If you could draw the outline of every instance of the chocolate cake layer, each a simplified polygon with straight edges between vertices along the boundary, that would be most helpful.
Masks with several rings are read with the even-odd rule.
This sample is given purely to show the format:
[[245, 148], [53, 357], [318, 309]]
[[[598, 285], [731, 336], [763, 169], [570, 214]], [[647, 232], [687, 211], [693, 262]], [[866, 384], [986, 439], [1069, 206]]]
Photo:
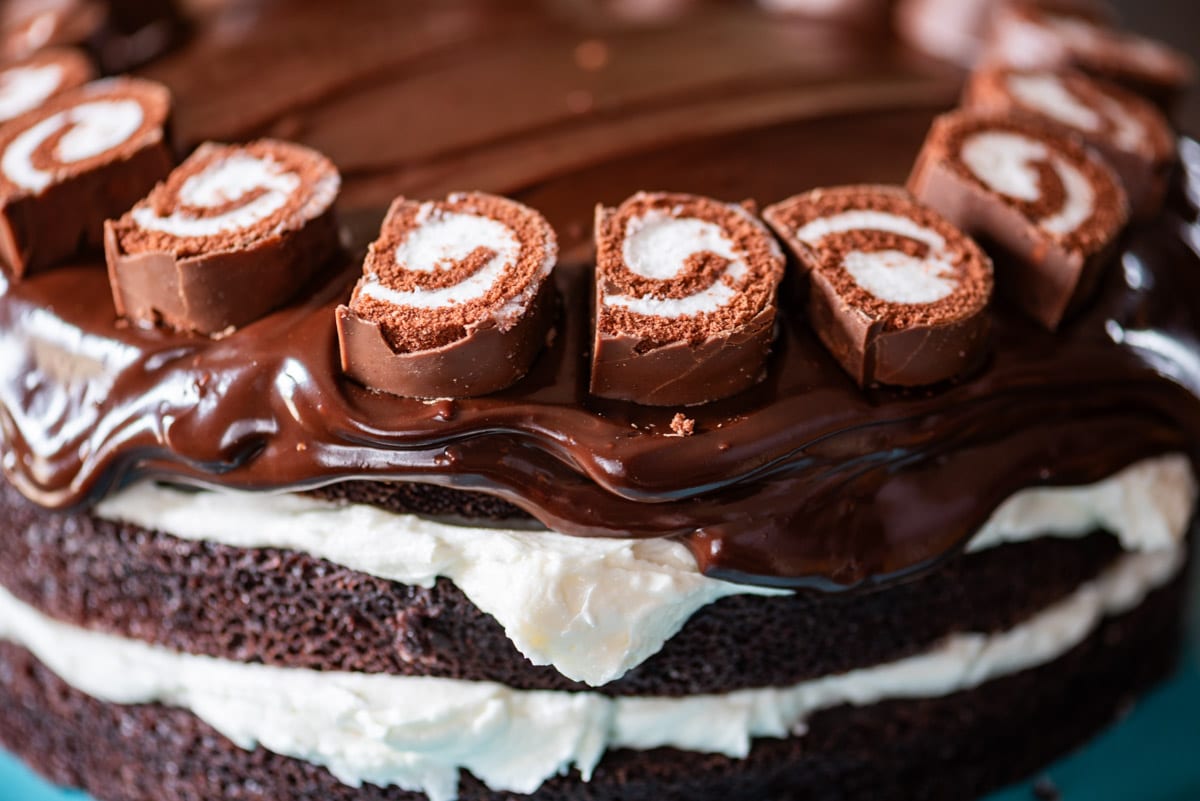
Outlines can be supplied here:
[[[608, 752], [586, 785], [575, 772], [549, 781], [531, 796], [490, 791], [469, 775], [462, 776], [461, 801], [801, 801], [961, 801], [1020, 778], [1079, 743], [1123, 712], [1136, 694], [1169, 672], [1177, 654], [1185, 579], [1181, 576], [1124, 616], [1108, 621], [1070, 653], [1041, 667], [983, 684], [974, 690], [933, 699], [892, 701], [864, 707], [837, 707], [811, 717], [806, 735], [784, 740], [759, 740], [746, 760], [668, 750]], [[264, 751], [242, 751], [187, 712], [158, 706], [120, 706], [101, 703], [65, 685], [23, 649], [0, 642], [0, 742], [53, 781], [83, 788], [102, 801], [166, 801], [267, 798], [278, 801], [318, 798], [336, 801], [418, 801], [425, 796], [392, 788], [344, 786], [321, 768]]]
[[[389, 582], [293, 551], [240, 548], [188, 541], [90, 516], [43, 512], [6, 485], [0, 487], [0, 584], [24, 601], [60, 620], [193, 653], [280, 666], [496, 681], [520, 689], [587, 690], [550, 667], [535, 667], [517, 651], [496, 621], [476, 608], [454, 584], [442, 578], [430, 589]], [[730, 596], [701, 609], [659, 653], [600, 691], [614, 695], [680, 696], [762, 686], [780, 686], [891, 661], [920, 652], [951, 633], [1006, 630], [1067, 595], [1110, 565], [1121, 552], [1114, 537], [1098, 533], [1082, 540], [1042, 539], [997, 547], [950, 560], [941, 569], [912, 582], [870, 594], [831, 597], [812, 593], [780, 597]]]
[[325, 500], [368, 505], [397, 513], [409, 513], [433, 517], [455, 517], [492, 522], [532, 521], [531, 517], [517, 506], [491, 495], [428, 484], [417, 484], [405, 482], [347, 481], [315, 488], [309, 494]]

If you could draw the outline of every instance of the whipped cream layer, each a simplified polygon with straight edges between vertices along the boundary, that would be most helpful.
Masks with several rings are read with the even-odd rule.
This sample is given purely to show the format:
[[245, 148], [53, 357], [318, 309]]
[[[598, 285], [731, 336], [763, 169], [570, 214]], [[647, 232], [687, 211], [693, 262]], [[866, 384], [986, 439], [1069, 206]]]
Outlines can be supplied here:
[[433, 801], [450, 801], [456, 797], [460, 768], [469, 771], [493, 790], [529, 793], [554, 776], [576, 767], [585, 780], [609, 748], [651, 749], [662, 746], [745, 758], [753, 738], [801, 736], [810, 714], [844, 704], [866, 705], [889, 699], [940, 697], [1055, 660], [1086, 639], [1105, 617], [1133, 609], [1153, 590], [1167, 583], [1185, 563], [1182, 544], [1148, 553], [1125, 555], [1099, 577], [1015, 627], [997, 634], [956, 633], [926, 652], [897, 661], [789, 686], [677, 698], [611, 698], [589, 692], [522, 691], [489, 682], [277, 668], [185, 654], [56, 622], [0, 589], [0, 637], [25, 647], [70, 685], [100, 700], [120, 704], [160, 703], [189, 710], [243, 749], [261, 748], [326, 767], [342, 782], [356, 787], [364, 782], [422, 792]]
[[[572, 537], [548, 531], [466, 527], [359, 505], [342, 505], [302, 496], [182, 491], [143, 483], [105, 500], [95, 511], [102, 518], [135, 524], [185, 539], [245, 548], [279, 548], [304, 552], [354, 570], [409, 585], [431, 587], [438, 577], [450, 578], [477, 608], [497, 619], [517, 649], [535, 665], [550, 665], [567, 677], [596, 687], [617, 679], [659, 651], [698, 609], [723, 597], [738, 594], [772, 595], [786, 591], [725, 582], [702, 575], [684, 544], [666, 539], [617, 539]], [[1003, 504], [969, 544], [969, 551], [1046, 536], [1082, 537], [1098, 529], [1110, 531], [1132, 552], [1170, 547], [1184, 538], [1196, 498], [1196, 480], [1187, 457], [1170, 455], [1142, 461], [1103, 481], [1084, 487], [1036, 488], [1022, 491]]]

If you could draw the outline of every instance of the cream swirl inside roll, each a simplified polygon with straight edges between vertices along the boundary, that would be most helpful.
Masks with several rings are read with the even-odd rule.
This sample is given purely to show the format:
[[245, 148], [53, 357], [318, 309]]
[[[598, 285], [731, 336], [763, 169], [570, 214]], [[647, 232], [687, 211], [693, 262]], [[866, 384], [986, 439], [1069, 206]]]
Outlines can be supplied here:
[[[970, 137], [963, 144], [961, 155], [964, 164], [982, 181], [994, 191], [1030, 205], [1050, 207], [1038, 211], [1040, 227], [1049, 233], [1063, 235], [1076, 230], [1091, 218], [1095, 205], [1095, 194], [1089, 181], [1077, 167], [1055, 152], [1045, 143], [1019, 133], [1004, 131], [985, 131]], [[1058, 200], [1057, 204], [1052, 200], [1048, 188]], [[1057, 179], [1057, 185], [1051, 184], [1050, 175]]]
[[1142, 146], [1143, 141], [1148, 135], [1145, 124], [1113, 98], [1098, 91], [1084, 98], [1058, 74], [1047, 72], [1032, 73], [1012, 73], [1007, 78], [1007, 87], [1017, 101], [1049, 117], [1079, 130], [1097, 134], [1110, 131], [1116, 146], [1126, 150], [1135, 150]]
[[49, 48], [23, 60], [0, 69], [0, 122], [7, 121], [38, 108], [54, 96], [84, 84], [94, 76], [93, 68], [87, 57], [80, 52], [70, 48]]
[[879, 250], [868, 249], [866, 241], [854, 246], [844, 255], [842, 265], [860, 287], [882, 301], [903, 304], [931, 304], [950, 296], [959, 285], [956, 268], [945, 237], [913, 220], [890, 212], [873, 210], [853, 210], [814, 220], [797, 229], [796, 238], [816, 248], [828, 238], [854, 232], [875, 232], [892, 235], [924, 246], [925, 256], [916, 256], [883, 242]]
[[0, 164], [7, 178], [19, 186], [34, 191], [43, 190], [52, 182], [55, 168], [70, 165], [85, 159], [97, 157], [126, 143], [142, 124], [144, 116], [141, 106], [132, 100], [99, 100], [80, 104], [48, 117], [22, 132], [6, 149]]
[[648, 316], [678, 317], [716, 311], [730, 302], [735, 295], [735, 286], [746, 277], [748, 269], [743, 254], [739, 253], [729, 235], [717, 224], [704, 219], [672, 217], [666, 210], [653, 209], [640, 216], [630, 218], [626, 225], [622, 251], [627, 268], [637, 275], [659, 282], [671, 282], [678, 278], [686, 279], [692, 275], [694, 261], [711, 254], [727, 262], [719, 278], [698, 291], [680, 296], [669, 290], [637, 296], [615, 293], [605, 294], [605, 302]]
[[201, 146], [146, 203], [139, 204], [130, 212], [133, 223], [144, 231], [162, 233], [181, 239], [219, 238], [223, 235], [242, 233], [264, 236], [287, 227], [295, 228], [326, 211], [332, 205], [340, 185], [338, 173], [318, 154], [295, 144], [264, 141], [244, 146], [227, 147], [208, 144]]
[[[408, 288], [398, 289], [388, 285], [378, 273], [369, 274], [361, 290], [364, 295], [399, 306], [430, 309], [482, 300], [497, 284], [506, 270], [514, 269], [522, 247], [513, 230], [503, 222], [480, 214], [446, 211], [431, 203], [423, 203], [417, 216], [418, 227], [411, 231], [392, 251], [396, 269], [414, 274], [415, 279]], [[460, 280], [445, 286], [439, 279], [469, 261], [477, 251], [488, 254]], [[518, 315], [524, 305], [521, 292], [504, 305]], [[551, 261], [544, 259], [538, 273], [543, 275]], [[418, 278], [424, 273], [429, 279]]]
[[108, 79], [63, 94], [42, 106], [40, 110], [13, 122], [3, 139], [0, 171], [5, 182], [19, 191], [35, 194], [42, 192], [55, 183], [112, 161], [139, 148], [148, 140], [160, 141], [170, 103], [165, 91], [155, 84], [127, 79]]

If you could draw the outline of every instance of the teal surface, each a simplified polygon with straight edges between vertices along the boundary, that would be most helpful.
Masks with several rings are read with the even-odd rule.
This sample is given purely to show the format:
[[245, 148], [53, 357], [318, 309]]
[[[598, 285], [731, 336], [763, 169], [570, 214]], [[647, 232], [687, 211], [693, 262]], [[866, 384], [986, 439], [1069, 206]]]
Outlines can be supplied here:
[[[1196, 582], [1189, 649], [1174, 678], [1142, 701], [1125, 720], [1079, 752], [1057, 763], [1045, 772], [1061, 794], [1062, 801], [1200, 801], [1200, 582]], [[89, 801], [85, 794], [55, 789], [33, 775], [13, 758], [0, 751], [0, 801]], [[991, 796], [987, 801], [1033, 801], [1030, 782]]]

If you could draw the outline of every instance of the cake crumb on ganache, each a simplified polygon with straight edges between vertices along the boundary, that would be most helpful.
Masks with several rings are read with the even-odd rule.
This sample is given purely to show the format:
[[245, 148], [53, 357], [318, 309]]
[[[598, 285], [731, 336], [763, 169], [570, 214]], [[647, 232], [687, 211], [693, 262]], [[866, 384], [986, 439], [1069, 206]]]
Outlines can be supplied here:
[[676, 413], [671, 421], [670, 426], [675, 435], [684, 437], [693, 435], [695, 431], [695, 421], [681, 413]]

